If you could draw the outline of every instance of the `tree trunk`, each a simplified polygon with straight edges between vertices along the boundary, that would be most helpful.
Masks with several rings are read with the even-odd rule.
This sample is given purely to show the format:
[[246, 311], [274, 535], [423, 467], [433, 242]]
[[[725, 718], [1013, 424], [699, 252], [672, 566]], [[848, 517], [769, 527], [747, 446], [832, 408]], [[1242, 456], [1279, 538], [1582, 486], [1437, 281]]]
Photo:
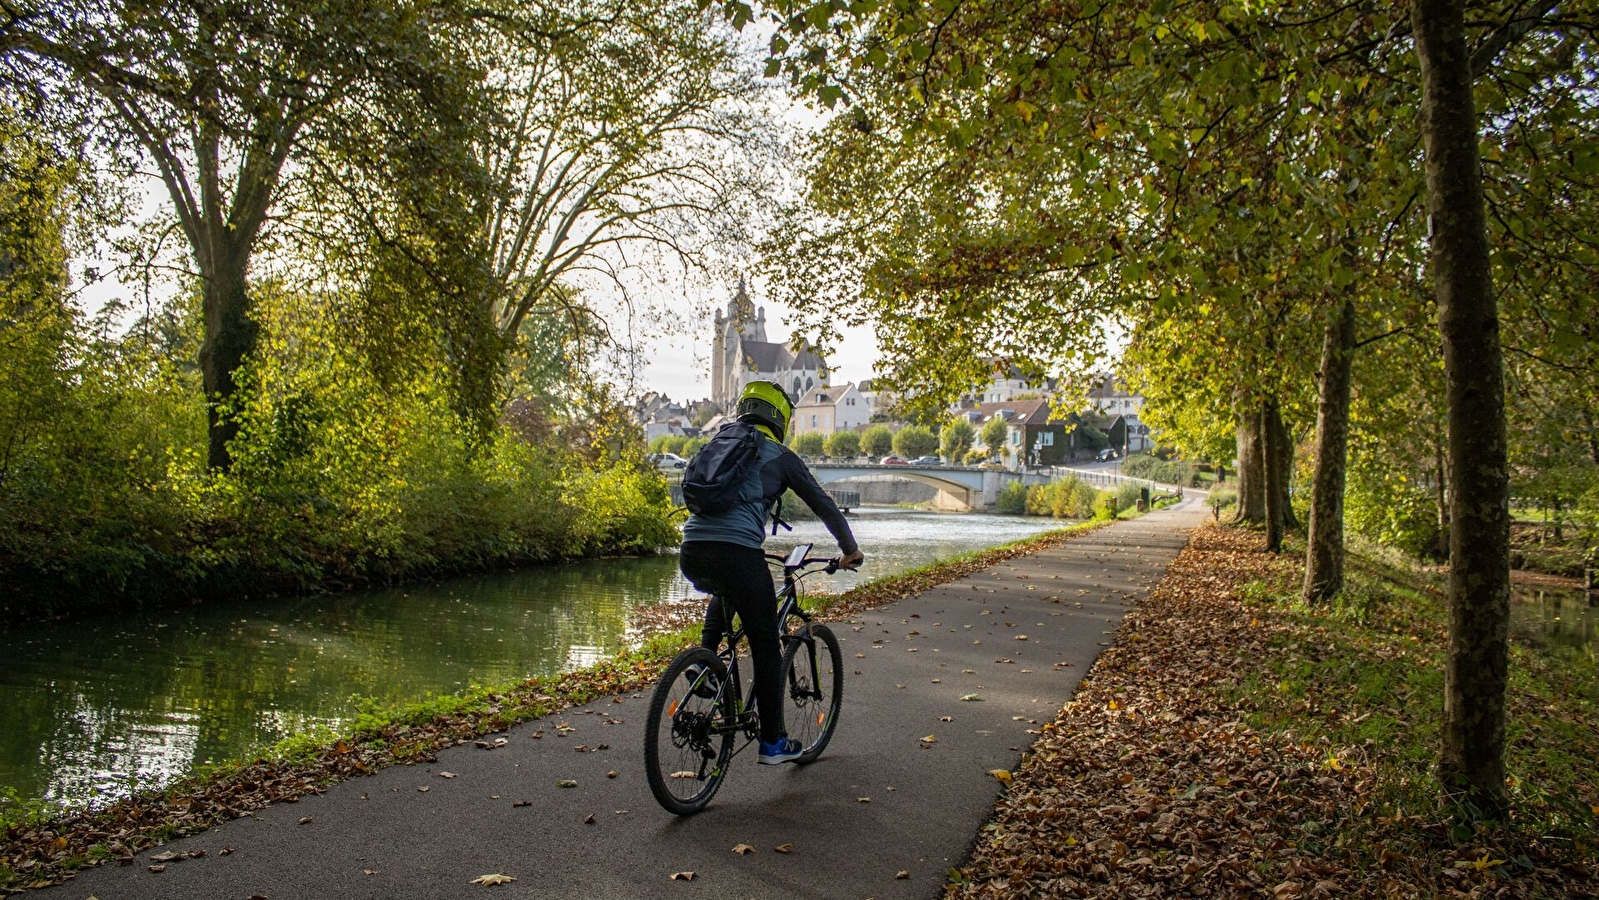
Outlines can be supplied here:
[[225, 471], [230, 468], [232, 460], [229, 444], [238, 432], [238, 420], [233, 405], [237, 388], [234, 375], [244, 359], [255, 349], [259, 328], [250, 316], [250, 300], [247, 282], [248, 250], [228, 242], [212, 254], [211, 264], [203, 269], [203, 312], [205, 335], [200, 351], [200, 361], [208, 418], [208, 465], [212, 470]]
[[1503, 390], [1503, 360], [1489, 262], [1470, 59], [1465, 34], [1462, 0], [1414, 0], [1411, 13], [1423, 84], [1421, 113], [1431, 234], [1430, 274], [1434, 283], [1447, 380], [1451, 530], [1450, 613], [1440, 771], [1445, 788], [1487, 815], [1501, 817], [1507, 810], [1504, 761], [1509, 597], [1508, 472]]
[[1328, 323], [1325, 331], [1311, 511], [1309, 517], [1306, 568], [1303, 596], [1307, 603], [1326, 603], [1342, 590], [1344, 582], [1344, 508], [1353, 354], [1355, 342], [1356, 310], [1353, 300], [1345, 300], [1337, 320]]
[[1281, 553], [1285, 520], [1284, 511], [1286, 492], [1282, 489], [1286, 474], [1282, 465], [1281, 443], [1284, 437], [1284, 431], [1281, 427], [1277, 399], [1273, 397], [1265, 401], [1261, 415], [1262, 425], [1265, 480], [1265, 508], [1267, 551], [1271, 553]]
[[1263, 417], [1263, 426], [1271, 435], [1274, 458], [1271, 463], [1275, 468], [1276, 475], [1269, 483], [1277, 493], [1278, 508], [1280, 512], [1280, 524], [1285, 529], [1298, 528], [1298, 522], [1292, 506], [1290, 492], [1295, 460], [1295, 446], [1291, 435], [1282, 419], [1280, 406], [1274, 398]]
[[1264, 458], [1261, 433], [1261, 416], [1257, 408], [1240, 415], [1236, 432], [1238, 451], [1238, 462], [1236, 480], [1238, 496], [1236, 513], [1233, 522], [1240, 524], [1259, 525], [1265, 523], [1265, 487]]
[[1449, 512], [1448, 469], [1443, 443], [1435, 437], [1434, 442], [1435, 468], [1435, 505], [1438, 525], [1433, 554], [1436, 561], [1443, 562], [1448, 560], [1451, 525]]

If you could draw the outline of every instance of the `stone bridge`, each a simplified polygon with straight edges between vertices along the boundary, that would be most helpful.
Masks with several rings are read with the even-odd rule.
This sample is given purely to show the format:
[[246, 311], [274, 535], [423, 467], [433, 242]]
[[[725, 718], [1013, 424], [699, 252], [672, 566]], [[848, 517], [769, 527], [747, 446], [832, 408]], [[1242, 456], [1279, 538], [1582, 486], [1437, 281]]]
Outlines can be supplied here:
[[928, 485], [938, 490], [934, 505], [944, 509], [966, 511], [986, 509], [993, 506], [1001, 489], [1010, 482], [1019, 480], [1028, 485], [1046, 484], [1052, 479], [1046, 474], [1019, 473], [1010, 471], [967, 467], [919, 466], [812, 462], [810, 467], [818, 482], [827, 487], [856, 478], [889, 476]]

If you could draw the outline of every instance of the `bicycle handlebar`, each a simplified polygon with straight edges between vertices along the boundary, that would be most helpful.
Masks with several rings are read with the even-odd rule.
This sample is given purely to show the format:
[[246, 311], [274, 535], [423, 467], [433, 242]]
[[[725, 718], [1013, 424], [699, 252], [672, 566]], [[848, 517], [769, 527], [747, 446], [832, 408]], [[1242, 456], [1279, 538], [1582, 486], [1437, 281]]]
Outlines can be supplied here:
[[[797, 571], [816, 564], [826, 564], [825, 574], [835, 574], [839, 569], [840, 557], [808, 557], [803, 559], [798, 566], [794, 567]], [[780, 563], [786, 563], [787, 556], [773, 553], [764, 553], [765, 558], [769, 561]]]

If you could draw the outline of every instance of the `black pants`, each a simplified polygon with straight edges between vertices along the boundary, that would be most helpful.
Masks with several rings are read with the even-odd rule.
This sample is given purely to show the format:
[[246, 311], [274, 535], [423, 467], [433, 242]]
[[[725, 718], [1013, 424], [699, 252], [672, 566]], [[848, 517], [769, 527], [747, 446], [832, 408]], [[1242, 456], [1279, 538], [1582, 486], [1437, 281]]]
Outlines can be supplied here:
[[[761, 739], [770, 744], [786, 734], [783, 722], [781, 653], [776, 616], [776, 596], [772, 575], [761, 550], [722, 542], [691, 541], [681, 544], [680, 569], [696, 589], [720, 597], [732, 607], [743, 623], [752, 656]], [[707, 607], [701, 645], [714, 650], [727, 627], [722, 615], [722, 606], [713, 600]]]

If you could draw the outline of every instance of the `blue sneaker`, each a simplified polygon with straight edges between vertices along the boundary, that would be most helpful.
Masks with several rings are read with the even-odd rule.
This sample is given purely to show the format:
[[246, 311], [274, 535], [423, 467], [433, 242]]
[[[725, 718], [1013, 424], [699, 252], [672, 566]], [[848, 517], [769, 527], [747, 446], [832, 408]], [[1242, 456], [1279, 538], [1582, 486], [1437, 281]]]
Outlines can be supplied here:
[[758, 763], [764, 765], [778, 765], [798, 760], [803, 754], [803, 748], [800, 742], [785, 735], [774, 743], [759, 741]]
[[688, 667], [684, 671], [684, 677], [693, 687], [693, 693], [702, 698], [715, 699], [719, 685], [717, 678], [711, 674], [706, 674], [702, 677], [707, 667], [703, 664], [697, 663]]

